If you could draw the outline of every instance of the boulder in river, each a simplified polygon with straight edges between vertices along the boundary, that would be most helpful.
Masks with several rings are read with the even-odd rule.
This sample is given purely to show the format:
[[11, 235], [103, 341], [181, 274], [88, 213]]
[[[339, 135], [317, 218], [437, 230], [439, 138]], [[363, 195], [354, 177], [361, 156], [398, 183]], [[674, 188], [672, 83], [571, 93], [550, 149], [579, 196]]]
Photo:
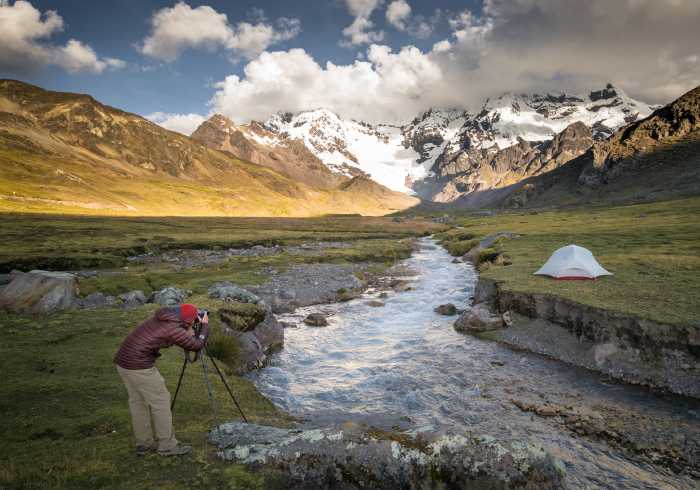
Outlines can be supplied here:
[[372, 300], [368, 302], [367, 305], [371, 307], [384, 307], [385, 305], [385, 303], [381, 301], [377, 300]]
[[320, 313], [311, 313], [304, 319], [304, 323], [310, 326], [319, 327], [328, 326], [328, 322], [326, 317]]
[[296, 489], [343, 489], [365, 488], [382, 489], [425, 488], [558, 489], [565, 488], [565, 472], [561, 463], [539, 446], [524, 442], [498, 442], [493, 437], [433, 432], [424, 432], [416, 434], [367, 430], [355, 424], [346, 424], [341, 428], [328, 428], [301, 430], [287, 429], [235, 422], [224, 424], [210, 433], [209, 439], [219, 448], [218, 456], [224, 460], [253, 467], [263, 466], [276, 468], [286, 474], [285, 488]]
[[440, 305], [435, 308], [434, 309], [435, 312], [441, 315], [448, 316], [452, 316], [457, 314], [457, 309], [455, 305], [451, 303], [447, 303], [449, 304], [444, 304]]
[[455, 330], [462, 332], [484, 332], [504, 328], [505, 324], [501, 316], [492, 314], [488, 306], [483, 303], [473, 305], [472, 308], [466, 311], [455, 321], [454, 326]]
[[162, 306], [175, 306], [184, 303], [186, 299], [192, 292], [185, 290], [170, 286], [158, 291], [152, 293], [149, 299], [149, 303], [156, 303]]
[[237, 342], [237, 354], [235, 359], [236, 365], [231, 366], [234, 371], [241, 374], [264, 366], [270, 353], [284, 346], [284, 325], [277, 320], [271, 310], [262, 304], [238, 303], [231, 303], [231, 305], [217, 311], [223, 324], [224, 334], [235, 338]]
[[70, 273], [35, 270], [28, 273], [13, 273], [11, 282], [3, 288], [0, 294], [0, 308], [9, 312], [22, 313], [49, 313], [69, 308], [73, 306], [77, 298], [78, 285], [76, 276]]

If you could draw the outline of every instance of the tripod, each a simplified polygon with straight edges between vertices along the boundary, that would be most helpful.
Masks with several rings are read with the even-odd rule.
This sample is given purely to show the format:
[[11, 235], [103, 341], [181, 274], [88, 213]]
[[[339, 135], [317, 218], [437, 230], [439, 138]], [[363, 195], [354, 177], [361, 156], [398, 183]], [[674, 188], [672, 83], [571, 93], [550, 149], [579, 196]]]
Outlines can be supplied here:
[[[225, 387], [231, 399], [237, 408], [245, 422], [248, 423], [247, 419], [218, 365], [210, 353], [206, 343], [203, 350], [194, 354], [194, 358], [190, 357], [191, 353], [188, 351], [184, 351], [184, 360], [174, 396], [171, 405], [171, 412], [175, 405], [187, 365], [195, 362], [201, 358], [201, 362], [205, 384], [207, 388], [208, 397], [212, 410], [216, 427], [219, 428], [217, 405], [212, 392], [208, 374], [209, 374], [207, 362], [211, 362]], [[203, 351], [204, 355], [201, 355]]]

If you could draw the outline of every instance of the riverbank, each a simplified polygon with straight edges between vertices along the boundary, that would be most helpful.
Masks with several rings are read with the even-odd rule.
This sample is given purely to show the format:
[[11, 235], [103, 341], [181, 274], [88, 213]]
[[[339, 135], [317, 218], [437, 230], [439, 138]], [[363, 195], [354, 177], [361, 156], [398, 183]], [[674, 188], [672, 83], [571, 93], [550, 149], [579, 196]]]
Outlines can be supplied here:
[[[1, 313], [0, 369], [5, 377], [0, 386], [0, 487], [9, 489], [60, 488], [266, 488], [285, 488], [281, 476], [267, 470], [252, 473], [241, 465], [221, 464], [205, 437], [214, 424], [200, 368], [188, 369], [174, 414], [177, 438], [194, 446], [194, 453], [187, 458], [164, 459], [152, 454], [140, 459], [132, 452], [131, 429], [126, 394], [112, 364], [112, 356], [125, 335], [159, 306], [152, 304], [133, 307], [112, 304], [96, 308], [66, 310], [43, 316]], [[383, 270], [410, 254], [412, 238], [444, 227], [425, 220], [395, 222], [389, 218], [335, 217], [312, 219], [149, 219], [0, 215], [5, 240], [0, 259], [3, 271], [37, 268], [79, 271], [80, 298], [98, 292], [114, 296], [138, 289], [148, 294], [170, 285], [191, 291], [188, 301], [214, 310], [225, 303], [208, 297], [208, 288], [219, 280], [253, 288], [273, 284], [275, 278], [308, 265], [320, 271], [319, 287], [339, 278], [338, 269], [348, 271], [343, 277], [355, 281], [358, 267], [368, 272]], [[255, 423], [283, 427], [290, 425], [291, 418], [272, 404], [248, 380], [230, 373], [226, 376], [248, 418]], [[157, 364], [172, 394], [183, 362], [177, 349], [166, 349]], [[218, 378], [210, 372], [210, 381], [222, 421], [239, 420], [239, 415]], [[286, 286], [303, 288], [303, 274], [291, 274], [300, 281]], [[218, 316], [211, 316], [214, 333], [222, 327]]]
[[[459, 245], [471, 249], [485, 236], [508, 231], [466, 259], [479, 261], [480, 278], [475, 303], [485, 302], [498, 316], [508, 312], [512, 322], [509, 328], [479, 335], [607, 374], [615, 378], [700, 398], [700, 312], [696, 300], [700, 294], [700, 229], [695, 218], [700, 211], [700, 198], [670, 202], [594, 209], [500, 214], [459, 219], [460, 228], [447, 233], [447, 247], [462, 252]], [[587, 247], [614, 276], [592, 281], [558, 281], [532, 274], [555, 249], [571, 243]]]

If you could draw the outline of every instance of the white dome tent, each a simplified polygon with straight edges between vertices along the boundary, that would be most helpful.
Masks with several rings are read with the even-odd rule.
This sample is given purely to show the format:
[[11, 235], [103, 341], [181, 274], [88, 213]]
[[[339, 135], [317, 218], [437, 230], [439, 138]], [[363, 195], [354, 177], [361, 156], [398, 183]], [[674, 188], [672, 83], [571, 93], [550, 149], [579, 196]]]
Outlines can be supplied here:
[[534, 275], [547, 275], [560, 280], [568, 279], [572, 280], [581, 279], [594, 279], [599, 276], [613, 275], [602, 267], [588, 249], [573, 244], [561, 248], [555, 251], [547, 261]]

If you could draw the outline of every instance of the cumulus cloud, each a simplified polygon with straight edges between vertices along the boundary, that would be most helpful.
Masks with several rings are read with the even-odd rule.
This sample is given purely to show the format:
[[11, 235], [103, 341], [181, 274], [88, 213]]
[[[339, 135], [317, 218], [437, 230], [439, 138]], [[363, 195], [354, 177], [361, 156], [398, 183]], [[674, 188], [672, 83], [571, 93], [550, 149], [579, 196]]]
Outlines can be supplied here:
[[[396, 50], [373, 43], [352, 64], [338, 65], [331, 62], [321, 65], [302, 49], [263, 53], [246, 65], [242, 76], [231, 75], [217, 85], [210, 107], [239, 122], [265, 118], [279, 110], [296, 111], [325, 107], [345, 116], [372, 122], [405, 122], [428, 107], [463, 107], [478, 111], [485, 98], [509, 91], [522, 92], [557, 90], [573, 92], [600, 88], [610, 81], [632, 96], [651, 103], [665, 103], [700, 84], [700, 34], [695, 26], [700, 25], [700, 2], [685, 2], [678, 0], [634, 0], [615, 2], [604, 0], [485, 0], [483, 15], [476, 15], [466, 9], [448, 17], [449, 34], [425, 53], [412, 45]], [[378, 2], [367, 1], [355, 3], [354, 14], [366, 16], [377, 8]]]
[[159, 112], [155, 112], [146, 116], [145, 117], [151, 121], [169, 130], [181, 133], [187, 136], [191, 135], [194, 130], [205, 121], [205, 117], [201, 115], [193, 113], [185, 114], [179, 114]]
[[386, 46], [373, 45], [367, 50], [366, 61], [357, 60], [352, 65], [336, 65], [330, 62], [321, 67], [304, 49], [265, 53], [245, 66], [243, 79], [233, 74], [216, 85], [217, 91], [211, 102], [213, 111], [222, 113], [239, 122], [255, 119], [263, 119], [280, 110], [295, 111], [321, 107], [328, 107], [344, 116], [371, 121], [399, 121], [411, 116], [418, 108], [429, 105], [430, 94], [426, 89], [434, 85], [442, 76], [440, 68], [424, 53], [412, 46], [405, 47], [396, 53]]
[[426, 39], [431, 36], [442, 15], [441, 9], [436, 9], [433, 15], [429, 18], [419, 15], [413, 16], [410, 4], [405, 0], [394, 0], [388, 5], [385, 15], [388, 23], [398, 30], [418, 39]]
[[100, 73], [107, 69], [120, 69], [126, 66], [124, 61], [114, 58], [100, 58], [91, 47], [75, 39], [70, 39], [65, 46], [54, 45], [46, 41], [53, 35], [63, 30], [64, 24], [62, 17], [54, 10], [49, 10], [42, 14], [29, 2], [20, 0], [11, 4], [9, 0], [0, 0], [0, 69], [21, 73], [33, 72], [50, 64], [57, 65], [72, 73], [81, 71]]
[[226, 15], [218, 12], [210, 6], [204, 5], [194, 8], [182, 1], [171, 7], [165, 7], [155, 12], [151, 19], [151, 32], [140, 45], [140, 51], [145, 55], [168, 62], [174, 61], [183, 50], [201, 48], [212, 51], [221, 48], [229, 51], [235, 59], [239, 55], [252, 59], [270, 46], [296, 37], [301, 30], [301, 22], [297, 19], [283, 17], [271, 24], [267, 22], [262, 11], [256, 8], [254, 14], [256, 18], [255, 23], [241, 22], [235, 25], [230, 24]]
[[402, 31], [406, 30], [407, 26], [407, 22], [411, 15], [412, 10], [409, 4], [404, 0], [394, 0], [388, 7], [386, 11], [386, 18], [389, 23], [399, 30]]
[[340, 44], [344, 46], [351, 46], [367, 44], [382, 41], [385, 35], [383, 31], [373, 31], [374, 25], [370, 18], [375, 9], [382, 5], [383, 0], [345, 0], [346, 6], [350, 14], [354, 16], [355, 18], [351, 25], [345, 28], [342, 32], [345, 38]]

